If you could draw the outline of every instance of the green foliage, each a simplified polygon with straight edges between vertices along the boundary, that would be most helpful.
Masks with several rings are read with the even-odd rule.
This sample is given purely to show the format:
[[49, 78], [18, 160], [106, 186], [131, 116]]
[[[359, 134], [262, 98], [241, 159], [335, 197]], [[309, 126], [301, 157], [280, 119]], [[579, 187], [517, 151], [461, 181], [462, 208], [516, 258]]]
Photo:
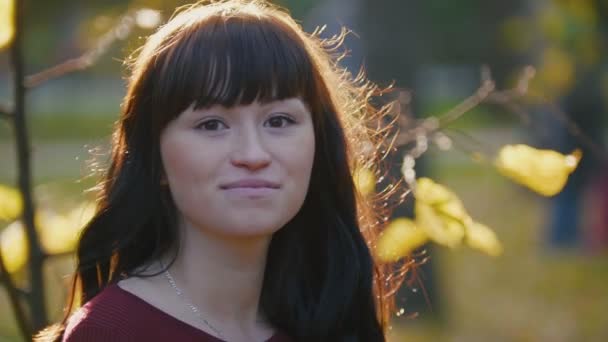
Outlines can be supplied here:
[[600, 1], [588, 0], [567, 1], [563, 0], [554, 0], [535, 7], [536, 11], [531, 11], [525, 15], [514, 16], [502, 24], [502, 34], [506, 49], [516, 56], [528, 56], [532, 53], [537, 54], [537, 76], [530, 86], [533, 92], [543, 94], [551, 98], [555, 99], [565, 95], [571, 90], [580, 74], [598, 67], [603, 62], [601, 57], [606, 51], [601, 25], [607, 24], [601, 22], [602, 18]]

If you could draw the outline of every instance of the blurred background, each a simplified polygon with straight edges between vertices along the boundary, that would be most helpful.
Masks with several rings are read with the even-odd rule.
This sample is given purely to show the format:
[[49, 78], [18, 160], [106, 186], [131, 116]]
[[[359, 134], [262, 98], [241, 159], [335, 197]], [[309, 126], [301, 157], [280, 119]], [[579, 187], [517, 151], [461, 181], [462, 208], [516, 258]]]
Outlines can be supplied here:
[[[383, 86], [394, 84], [410, 116], [421, 118], [442, 114], [476, 92], [489, 70], [498, 90], [513, 89], [524, 75], [534, 75], [521, 98], [497, 103], [482, 103], [443, 130], [450, 142], [447, 150], [430, 147], [416, 167], [418, 175], [426, 175], [451, 188], [460, 196], [471, 215], [494, 229], [503, 245], [504, 253], [496, 258], [472, 250], [427, 246], [431, 260], [417, 271], [424, 286], [403, 286], [397, 302], [405, 311], [394, 320], [390, 341], [608, 341], [608, 167], [605, 154], [608, 134], [608, 0], [518, 0], [505, 1], [455, 0], [276, 0], [278, 4], [288, 8], [308, 32], [326, 24], [325, 37], [345, 26], [353, 32], [345, 42], [349, 53], [342, 63], [355, 74], [362, 66], [370, 79]], [[164, 0], [100, 1], [53, 0], [49, 1], [25, 1], [25, 68], [27, 76], [85, 54], [95, 63], [89, 67], [40, 84], [27, 93], [27, 115], [31, 133], [34, 189], [37, 207], [62, 212], [92, 198], [86, 191], [95, 181], [87, 162], [94, 154], [98, 160], [105, 161], [112, 124], [117, 118], [125, 84], [123, 61], [157, 25], [169, 18], [174, 8], [188, 2]], [[502, 178], [482, 156], [493, 156], [502, 144], [521, 143], [568, 153], [579, 147], [584, 154], [580, 166], [571, 176], [563, 192], [547, 199]], [[65, 285], [73, 264], [71, 255], [50, 259], [44, 267], [49, 319], [59, 320], [67, 291]], [[14, 134], [8, 120], [0, 120], [0, 184], [16, 187], [17, 172]], [[0, 341], [20, 341], [20, 335], [4, 289], [0, 291]], [[12, 95], [9, 55], [7, 48], [0, 50], [0, 103], [10, 103]], [[28, 284], [21, 269], [13, 272], [17, 284]], [[12, 222], [0, 219], [0, 234], [5, 235]], [[406, 206], [395, 211], [397, 217], [409, 214]]]

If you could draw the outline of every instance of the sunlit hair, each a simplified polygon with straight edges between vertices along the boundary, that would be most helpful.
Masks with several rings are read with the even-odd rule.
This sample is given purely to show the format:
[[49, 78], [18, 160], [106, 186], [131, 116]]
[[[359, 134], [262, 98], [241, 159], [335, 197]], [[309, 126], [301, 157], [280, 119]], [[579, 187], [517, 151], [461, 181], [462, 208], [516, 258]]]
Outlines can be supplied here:
[[320, 39], [320, 29], [309, 35], [282, 9], [262, 1], [233, 0], [206, 2], [180, 8], [169, 22], [148, 38], [145, 44], [128, 62], [131, 71], [121, 116], [115, 127], [111, 163], [99, 186], [98, 206], [95, 215], [83, 232], [77, 250], [78, 261], [72, 297], [61, 326], [54, 330], [56, 339], [73, 309], [88, 302], [110, 284], [116, 283], [125, 276], [150, 276], [137, 271], [156, 259], [179, 248], [175, 206], [166, 187], [160, 186], [163, 173], [159, 143], [161, 132], [168, 123], [190, 106], [205, 108], [218, 104], [228, 107], [298, 97], [309, 107], [314, 127], [316, 148], [309, 189], [302, 208], [291, 221], [274, 234], [269, 248], [260, 305], [269, 322], [298, 341], [382, 341], [394, 307], [393, 291], [403, 278], [404, 268], [374, 262], [372, 254], [374, 243], [383, 226], [385, 212], [380, 209], [390, 193], [384, 192], [372, 198], [358, 194], [352, 174], [363, 167], [375, 172], [386, 148], [388, 107], [377, 109], [370, 104], [372, 96], [379, 94], [379, 89], [360, 74], [356, 77], [339, 66], [340, 50], [346, 31], [330, 39]]

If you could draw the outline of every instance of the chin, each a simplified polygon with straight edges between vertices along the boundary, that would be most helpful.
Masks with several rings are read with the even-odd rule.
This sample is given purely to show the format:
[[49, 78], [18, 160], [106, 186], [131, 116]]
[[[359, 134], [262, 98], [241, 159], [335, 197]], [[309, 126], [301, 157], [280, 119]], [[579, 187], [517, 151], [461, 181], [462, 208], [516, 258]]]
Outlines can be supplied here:
[[265, 215], [257, 215], [259, 217], [243, 215], [243, 217], [232, 217], [231, 222], [226, 222], [223, 229], [223, 233], [235, 236], [249, 237], [258, 236], [266, 236], [271, 235], [282, 228], [287, 221], [279, 219], [271, 219]]

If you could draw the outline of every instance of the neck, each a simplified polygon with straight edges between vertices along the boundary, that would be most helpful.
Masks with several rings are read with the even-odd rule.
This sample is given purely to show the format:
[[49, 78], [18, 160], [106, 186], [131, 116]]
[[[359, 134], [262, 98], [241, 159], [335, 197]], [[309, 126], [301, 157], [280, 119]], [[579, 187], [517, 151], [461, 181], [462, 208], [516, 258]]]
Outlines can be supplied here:
[[[262, 321], [259, 311], [259, 302], [263, 281], [267, 250], [272, 236], [260, 236], [241, 238], [237, 238], [209, 233], [184, 222], [181, 226], [181, 244], [175, 261], [169, 269], [177, 284], [184, 292], [190, 302], [200, 310], [201, 314], [219, 325], [217, 329], [228, 326], [239, 327], [243, 329], [251, 329]], [[164, 264], [169, 265], [166, 260]]]

